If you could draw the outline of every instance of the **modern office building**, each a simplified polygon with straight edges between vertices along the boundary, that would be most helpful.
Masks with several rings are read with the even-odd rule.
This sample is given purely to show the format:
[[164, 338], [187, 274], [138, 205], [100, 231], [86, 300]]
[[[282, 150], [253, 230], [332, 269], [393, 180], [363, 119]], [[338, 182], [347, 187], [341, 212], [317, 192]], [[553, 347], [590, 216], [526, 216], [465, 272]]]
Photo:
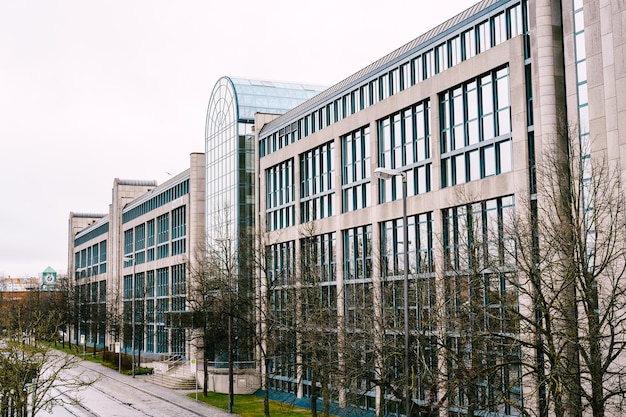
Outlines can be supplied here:
[[[475, 412], [479, 415], [522, 415], [522, 407], [544, 415], [550, 407], [523, 365], [519, 322], [507, 320], [506, 309], [528, 308], [506, 278], [509, 271], [482, 270], [483, 285], [475, 289], [463, 269], [463, 247], [470, 239], [467, 220], [481, 221], [481, 229], [495, 233], [495, 246], [485, 248], [489, 256], [502, 257], [508, 243], [502, 226], [518, 208], [536, 207], [538, 180], [535, 165], [557, 145], [562, 124], [575, 125], [583, 160], [606, 157], [622, 173], [626, 168], [623, 152], [626, 135], [626, 9], [622, 1], [484, 0], [282, 115], [256, 115], [255, 130], [258, 159], [257, 231], [265, 236], [266, 265], [262, 290], [270, 292], [267, 312], [275, 323], [263, 322], [268, 333], [264, 347], [272, 389], [302, 397], [330, 395], [331, 401], [389, 415], [405, 415], [403, 388], [410, 390], [413, 413], [459, 416]], [[462, 319], [469, 304], [476, 303], [490, 313], [484, 324], [495, 337], [480, 348], [464, 335]], [[446, 302], [445, 346], [456, 358], [438, 356], [433, 318], [441, 300]], [[466, 362], [474, 360], [498, 371], [468, 380]], [[303, 298], [303, 288], [318, 287], [316, 296], [324, 311], [311, 310]], [[212, 163], [207, 146], [207, 181], [214, 181]], [[402, 353], [410, 342], [410, 369]], [[317, 338], [314, 344], [302, 329], [312, 329]], [[491, 295], [472, 299], [469, 294], [478, 290]], [[378, 331], [379, 339], [366, 339], [363, 334]], [[438, 373], [447, 377], [444, 383], [433, 376]], [[361, 354], [345, 348], [352, 344]], [[349, 374], [359, 367], [367, 372]]]
[[184, 329], [166, 325], [166, 313], [187, 310], [187, 267], [199, 242], [203, 244], [205, 233], [205, 162], [203, 153], [191, 153], [190, 168], [160, 185], [153, 181], [115, 179], [112, 192], [112, 201], [106, 214], [69, 213], [69, 249], [68, 270], [73, 278], [76, 305], [71, 324], [71, 339], [78, 342], [83, 334], [87, 345], [113, 349], [116, 342], [122, 342], [122, 349], [130, 354], [132, 348], [143, 356], [157, 358], [170, 356], [189, 357], [191, 345]]
[[[152, 182], [116, 180], [108, 214], [71, 214], [69, 270], [76, 279], [80, 308], [74, 328], [91, 343], [112, 345], [116, 337], [104, 331], [103, 312], [110, 304], [126, 315], [138, 305], [149, 317], [134, 344], [153, 354], [186, 355], [185, 332], [165, 327], [164, 313], [184, 309], [187, 274], [184, 259], [202, 238], [210, 245], [225, 244], [238, 255], [237, 296], [257, 296], [255, 316], [261, 342], [253, 349], [237, 333], [236, 359], [256, 359], [272, 390], [300, 398], [308, 397], [378, 415], [408, 415], [435, 415], [457, 417], [465, 415], [551, 415], [556, 407], [548, 383], [536, 384], [549, 373], [550, 360], [532, 334], [522, 333], [518, 312], [533, 312], [529, 291], [514, 283], [517, 271], [510, 267], [511, 239], [505, 227], [515, 213], [538, 210], [545, 174], [536, 167], [569, 144], [562, 134], [564, 125], [575, 134], [583, 181], [592, 182], [588, 161], [608, 160], [613, 170], [625, 175], [626, 157], [626, 7], [622, 1], [484, 0], [329, 88], [225, 78], [217, 81], [206, 113], [205, 156], [193, 154], [190, 170], [159, 186]], [[574, 403], [568, 398], [571, 415], [591, 414], [590, 398]], [[259, 270], [249, 270], [248, 254], [267, 261]], [[565, 360], [583, 370], [581, 353]], [[125, 332], [123, 341], [127, 349], [134, 345]], [[482, 261], [478, 263], [472, 250], [478, 246]], [[585, 198], [584, 213], [594, 211]], [[542, 244], [540, 235], [530, 246]]]

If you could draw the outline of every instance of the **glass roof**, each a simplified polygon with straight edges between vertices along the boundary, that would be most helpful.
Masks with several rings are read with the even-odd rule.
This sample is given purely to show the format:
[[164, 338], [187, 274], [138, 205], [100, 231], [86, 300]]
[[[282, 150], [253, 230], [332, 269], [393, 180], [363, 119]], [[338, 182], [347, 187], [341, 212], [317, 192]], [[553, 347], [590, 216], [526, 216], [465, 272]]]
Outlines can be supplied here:
[[253, 120], [256, 112], [275, 114], [282, 114], [294, 108], [323, 91], [327, 87], [306, 84], [302, 84], [278, 82], [251, 80], [235, 78], [230, 78], [236, 93], [238, 108], [238, 117], [240, 121], [246, 121]]

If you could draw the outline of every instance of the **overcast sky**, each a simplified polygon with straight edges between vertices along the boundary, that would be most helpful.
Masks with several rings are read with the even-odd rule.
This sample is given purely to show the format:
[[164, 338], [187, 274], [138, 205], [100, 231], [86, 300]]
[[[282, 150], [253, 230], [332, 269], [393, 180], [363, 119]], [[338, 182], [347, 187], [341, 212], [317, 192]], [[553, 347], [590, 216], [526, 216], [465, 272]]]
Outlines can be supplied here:
[[49, 266], [64, 274], [67, 268], [68, 219], [70, 212], [108, 213], [114, 178], [164, 181], [188, 167], [190, 152], [204, 152], [204, 129], [206, 109], [213, 86], [222, 75], [277, 81], [290, 81], [331, 86], [474, 4], [475, 0], [444, 0], [439, 3], [413, 0], [386, 1], [354, 0], [279, 1], [197, 0], [62, 1], [0, 0], [0, 276], [35, 276]]

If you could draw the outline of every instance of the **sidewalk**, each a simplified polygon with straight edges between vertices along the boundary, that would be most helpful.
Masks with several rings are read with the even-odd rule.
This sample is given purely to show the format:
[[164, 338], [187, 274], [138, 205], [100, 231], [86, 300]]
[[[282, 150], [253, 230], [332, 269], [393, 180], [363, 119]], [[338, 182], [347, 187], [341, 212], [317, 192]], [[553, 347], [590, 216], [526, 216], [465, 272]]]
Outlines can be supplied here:
[[[153, 395], [175, 404], [192, 412], [209, 417], [217, 417], [236, 416], [236, 414], [230, 414], [226, 411], [196, 400], [186, 396], [190, 393], [195, 393], [195, 391], [177, 390], [171, 390], [149, 382], [146, 380], [147, 376], [142, 375], [134, 377], [118, 373], [117, 371], [96, 363], [91, 362], [87, 360], [81, 360], [80, 365], [106, 377], [127, 384], [131, 385], [138, 390], [150, 395]], [[200, 388], [197, 394], [201, 395], [202, 391]]]

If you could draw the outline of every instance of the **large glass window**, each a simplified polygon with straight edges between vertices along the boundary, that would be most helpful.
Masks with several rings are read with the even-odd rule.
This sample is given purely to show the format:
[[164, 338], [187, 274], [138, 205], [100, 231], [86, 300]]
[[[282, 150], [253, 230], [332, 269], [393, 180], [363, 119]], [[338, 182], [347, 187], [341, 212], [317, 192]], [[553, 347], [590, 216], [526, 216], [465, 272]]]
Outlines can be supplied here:
[[334, 177], [334, 142], [329, 142], [300, 155], [300, 221], [303, 223], [331, 216], [335, 214], [334, 205], [335, 190]]
[[293, 324], [294, 317], [292, 313], [294, 300], [293, 295], [295, 283], [295, 241], [289, 241], [272, 245], [266, 247], [266, 269], [268, 285], [272, 290], [270, 304], [271, 313], [275, 322], [280, 323], [287, 326]]
[[268, 281], [271, 287], [278, 285], [294, 285], [295, 269], [295, 242], [291, 241], [271, 245], [267, 247], [268, 256], [266, 260], [266, 268]]
[[368, 278], [372, 278], [372, 225], [367, 225], [345, 230], [343, 231], [344, 253], [344, 280], [354, 280]]
[[166, 266], [166, 268], [160, 268], [156, 270], [157, 278], [157, 297], [164, 297], [169, 296], [169, 270]]
[[172, 271], [172, 295], [178, 295], [176, 296], [186, 295], [186, 264], [180, 264], [178, 265], [174, 265], [171, 267]]
[[[133, 253], [133, 229], [129, 229], [124, 231], [124, 255], [129, 255]], [[87, 265], [83, 265], [83, 267], [85, 266]]]
[[267, 230], [277, 230], [295, 225], [295, 195], [294, 162], [292, 158], [266, 170], [266, 198]]
[[342, 182], [343, 212], [347, 212], [356, 210], [367, 207], [371, 205], [371, 171], [370, 162], [371, 156], [369, 127], [367, 126], [352, 132], [342, 137]]
[[332, 233], [319, 235], [303, 238], [301, 241], [301, 248], [302, 254], [305, 264], [305, 268], [316, 271], [320, 282], [335, 282], [337, 278], [336, 261], [336, 236], [334, 232]]
[[[419, 340], [415, 352], [410, 356], [418, 358], [412, 366], [415, 371], [415, 383], [419, 400], [427, 400], [433, 379], [427, 377], [437, 370], [435, 352], [437, 348], [436, 340], [431, 336], [439, 325], [436, 310], [436, 291], [433, 254], [432, 212], [408, 216], [408, 287], [409, 327], [411, 331]], [[381, 236], [381, 273], [383, 277], [383, 305], [385, 325], [387, 329], [395, 329], [401, 332], [404, 326], [404, 256], [406, 249], [404, 245], [404, 226], [401, 218], [385, 221], [380, 224]], [[390, 337], [389, 342], [402, 350], [402, 338]], [[400, 370], [403, 365], [400, 360], [392, 360], [389, 366], [398, 366]]]
[[186, 252], [186, 206], [182, 206], [172, 210], [172, 255], [183, 254]]
[[144, 252], [145, 246], [145, 222], [135, 227], [135, 244], [134, 242], [135, 247], [134, 252], [135, 260], [136, 264], [143, 264], [145, 261], [145, 250]]
[[169, 212], [157, 217], [157, 258], [160, 259], [169, 256]]
[[[430, 152], [430, 110], [429, 101], [426, 100], [378, 121], [379, 141], [379, 164], [382, 166], [407, 172], [407, 195], [413, 195], [421, 194], [431, 190], [431, 167], [432, 163]], [[381, 203], [402, 198], [402, 178], [398, 176], [386, 181], [380, 181], [379, 185], [380, 193], [379, 199]]]
[[107, 270], [106, 266], [107, 262], [107, 243], [106, 241], [102, 241], [101, 243], [100, 241], [100, 273], [105, 273]]
[[509, 73], [508, 66], [493, 71], [440, 94], [440, 113], [442, 172], [442, 188], [510, 171], [512, 170], [512, 147]]
[[153, 261], [155, 258], [155, 251], [154, 247], [155, 243], [155, 219], [150, 219], [152, 220], [147, 221], [146, 225], [147, 239], [147, 248], [148, 246], [147, 255], [147, 261]]
[[354, 329], [358, 329], [364, 326], [370, 326], [372, 322], [367, 322], [363, 312], [372, 305], [371, 279], [372, 277], [372, 225], [366, 225], [343, 231], [344, 253], [344, 278], [345, 280], [344, 289], [346, 308], [346, 322], [348, 327]]
[[[410, 274], [429, 273], [434, 272], [434, 255], [432, 223], [432, 212], [417, 215], [407, 216], [409, 241], [408, 248], [409, 269]], [[403, 242], [403, 235], [404, 231], [403, 227], [402, 218], [386, 221], [381, 223], [381, 273], [385, 276], [394, 276], [403, 275], [404, 271], [404, 254], [405, 248]]]
[[335, 250], [336, 242], [335, 233], [305, 237], [300, 240], [300, 269], [303, 283], [303, 287], [308, 288], [306, 295], [313, 303], [310, 307], [315, 310], [320, 310], [320, 305], [325, 314], [317, 314], [320, 318], [324, 317], [328, 321], [324, 324], [335, 327], [337, 318], [337, 298], [336, 275], [336, 254]]

